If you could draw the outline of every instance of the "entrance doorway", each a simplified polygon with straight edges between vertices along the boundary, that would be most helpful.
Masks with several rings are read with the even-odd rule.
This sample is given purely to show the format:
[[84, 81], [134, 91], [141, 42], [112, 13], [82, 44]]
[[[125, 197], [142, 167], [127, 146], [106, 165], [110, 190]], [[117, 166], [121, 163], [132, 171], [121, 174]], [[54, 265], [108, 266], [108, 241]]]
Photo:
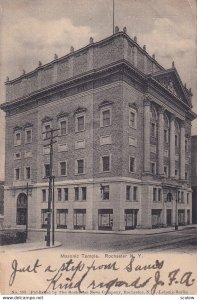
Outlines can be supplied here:
[[171, 226], [172, 224], [172, 210], [171, 209], [167, 209], [167, 226]]
[[27, 195], [25, 193], [21, 193], [18, 195], [17, 202], [17, 207], [16, 224], [19, 225], [26, 225], [27, 223]]

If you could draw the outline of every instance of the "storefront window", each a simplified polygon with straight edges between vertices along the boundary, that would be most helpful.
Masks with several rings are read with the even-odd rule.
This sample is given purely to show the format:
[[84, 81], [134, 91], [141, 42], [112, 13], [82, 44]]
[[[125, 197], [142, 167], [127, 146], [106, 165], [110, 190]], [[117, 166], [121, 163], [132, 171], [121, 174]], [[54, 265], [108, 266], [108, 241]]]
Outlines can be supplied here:
[[74, 212], [74, 229], [85, 229], [86, 225], [86, 209], [75, 209]]
[[103, 230], [112, 230], [113, 224], [113, 210], [111, 209], [99, 209], [98, 212], [98, 229]]

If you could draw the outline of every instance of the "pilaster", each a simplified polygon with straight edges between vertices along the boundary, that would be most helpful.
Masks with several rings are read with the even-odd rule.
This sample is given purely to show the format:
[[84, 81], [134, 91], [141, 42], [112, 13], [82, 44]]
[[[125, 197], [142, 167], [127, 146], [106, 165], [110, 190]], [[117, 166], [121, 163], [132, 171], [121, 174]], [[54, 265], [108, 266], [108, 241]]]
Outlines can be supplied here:
[[170, 177], [174, 178], [175, 176], [175, 116], [173, 113], [170, 118]]
[[147, 96], [144, 100], [144, 172], [150, 173], [150, 101]]
[[185, 124], [182, 120], [180, 128], [180, 177], [183, 181], [185, 178]]
[[164, 175], [164, 115], [163, 117], [164, 111], [165, 110], [162, 106], [159, 110], [159, 115], [158, 138], [158, 169], [159, 175]]

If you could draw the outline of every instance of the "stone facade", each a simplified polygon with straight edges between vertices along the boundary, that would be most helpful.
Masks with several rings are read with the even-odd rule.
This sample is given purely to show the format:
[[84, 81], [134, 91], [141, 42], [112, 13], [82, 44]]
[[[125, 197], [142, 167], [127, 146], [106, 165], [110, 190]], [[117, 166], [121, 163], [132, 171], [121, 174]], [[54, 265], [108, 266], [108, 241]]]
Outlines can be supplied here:
[[197, 224], [197, 137], [196, 135], [191, 137], [191, 162], [192, 160], [191, 169], [191, 177], [192, 195], [192, 223], [193, 223]]
[[82, 49], [75, 51], [61, 58], [55, 57], [53, 61], [46, 65], [39, 64], [37, 69], [16, 79], [6, 81], [6, 101], [1, 107], [6, 113], [5, 214], [5, 225], [13, 227], [25, 227], [27, 213], [26, 198], [28, 181], [28, 226], [32, 229], [46, 228], [48, 181], [45, 172], [49, 163], [49, 149], [45, 146], [48, 142], [42, 138], [46, 135], [47, 128], [60, 129], [54, 145], [53, 172], [55, 179], [55, 225], [57, 230], [76, 229], [99, 230], [125, 230], [137, 228], [150, 228], [175, 225], [177, 215], [179, 225], [190, 224], [192, 216], [190, 162], [191, 121], [197, 116], [192, 112], [191, 92], [183, 85], [174, 65], [167, 71], [152, 57], [142, 48], [124, 32], [117, 33], [95, 44], [91, 38], [91, 43]]

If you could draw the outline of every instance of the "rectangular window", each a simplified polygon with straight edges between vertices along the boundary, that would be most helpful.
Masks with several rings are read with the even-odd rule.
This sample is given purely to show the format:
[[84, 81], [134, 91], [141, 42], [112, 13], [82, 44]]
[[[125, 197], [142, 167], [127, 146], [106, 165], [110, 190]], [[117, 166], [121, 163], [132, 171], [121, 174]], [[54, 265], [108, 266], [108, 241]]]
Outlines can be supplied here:
[[167, 177], [168, 177], [168, 167], [166, 166], [164, 166], [164, 176]]
[[158, 200], [160, 203], [161, 199], [161, 189], [158, 189]]
[[113, 210], [111, 209], [99, 209], [98, 212], [98, 229], [101, 230], [112, 230], [113, 224]]
[[102, 110], [101, 108], [100, 117], [100, 127], [104, 127], [112, 125], [111, 124], [111, 108], [103, 108]]
[[48, 214], [48, 210], [46, 209], [42, 209], [41, 212], [41, 228], [47, 228], [47, 222]]
[[32, 141], [32, 129], [26, 129], [25, 132], [25, 143], [31, 143]]
[[42, 189], [42, 201], [45, 202], [46, 202], [47, 198], [46, 189]]
[[66, 162], [60, 162], [60, 175], [62, 176], [66, 176], [67, 174], [67, 166]]
[[67, 227], [67, 223], [68, 209], [57, 209], [57, 218], [56, 216], [57, 229], [59, 228], [66, 229]]
[[187, 193], [187, 204], [189, 204], [189, 193]]
[[64, 201], [68, 201], [68, 188], [64, 188]]
[[15, 146], [21, 145], [21, 132], [15, 132], [14, 143]]
[[26, 167], [25, 170], [25, 179], [30, 179], [31, 177], [31, 171], [30, 167]]
[[102, 170], [103, 172], [107, 172], [110, 171], [110, 156], [105, 156], [103, 157], [102, 158]]
[[20, 170], [21, 169], [17, 168], [15, 170], [15, 180], [20, 180]]
[[60, 122], [60, 135], [66, 135], [67, 133], [67, 122], [68, 121], [64, 120]]
[[57, 200], [60, 201], [62, 200], [62, 189], [60, 188], [57, 189], [58, 195]]
[[178, 171], [179, 170], [175, 169], [175, 177], [178, 178]]
[[129, 126], [136, 129], [137, 125], [136, 112], [135, 110], [131, 109], [129, 111]]
[[74, 209], [74, 229], [85, 229], [86, 225], [86, 209]]
[[82, 189], [82, 201], [86, 201], [87, 199], [86, 200], [87, 196], [87, 188], [85, 187], [80, 188]]
[[154, 174], [155, 176], [156, 172], [156, 163], [151, 163], [151, 170], [152, 174]]
[[156, 136], [156, 127], [155, 123], [151, 123], [151, 136], [154, 137]]
[[188, 180], [188, 174], [189, 173], [185, 172], [185, 180]]
[[104, 128], [105, 126], [109, 126], [111, 122], [110, 121], [110, 110], [108, 109], [109, 110], [102, 111], [103, 124]]
[[49, 164], [45, 164], [44, 167], [44, 177], [48, 178], [50, 175], [50, 165]]
[[85, 129], [85, 116], [83, 115], [81, 116], [77, 116], [76, 119], [76, 131], [79, 132], [86, 130]]
[[182, 190], [181, 195], [181, 203], [184, 203], [184, 192]]
[[135, 113], [134, 112], [130, 112], [130, 123], [131, 127], [135, 127]]
[[129, 167], [129, 171], [131, 172], [135, 172], [135, 158], [134, 157], [130, 157]]
[[178, 199], [177, 199], [179, 203], [181, 201], [181, 197], [180, 196], [181, 192], [179, 190], [178, 193]]
[[138, 201], [137, 192], [137, 186], [134, 186], [133, 189], [133, 201]]
[[44, 126], [43, 130], [44, 128], [44, 133], [43, 138], [45, 139], [49, 139], [51, 136], [51, 125], [49, 124], [44, 125]]
[[75, 201], [79, 201], [79, 187], [75, 187], [74, 189], [75, 193]]
[[103, 196], [103, 200], [109, 200], [109, 185], [105, 185], [104, 187], [103, 185], [103, 194], [102, 192]]
[[131, 200], [131, 186], [126, 186], [126, 200], [129, 201]]
[[84, 160], [82, 159], [78, 160], [77, 161], [77, 174], [84, 174]]
[[153, 202], [156, 202], [157, 200], [157, 189], [155, 188], [153, 188]]

